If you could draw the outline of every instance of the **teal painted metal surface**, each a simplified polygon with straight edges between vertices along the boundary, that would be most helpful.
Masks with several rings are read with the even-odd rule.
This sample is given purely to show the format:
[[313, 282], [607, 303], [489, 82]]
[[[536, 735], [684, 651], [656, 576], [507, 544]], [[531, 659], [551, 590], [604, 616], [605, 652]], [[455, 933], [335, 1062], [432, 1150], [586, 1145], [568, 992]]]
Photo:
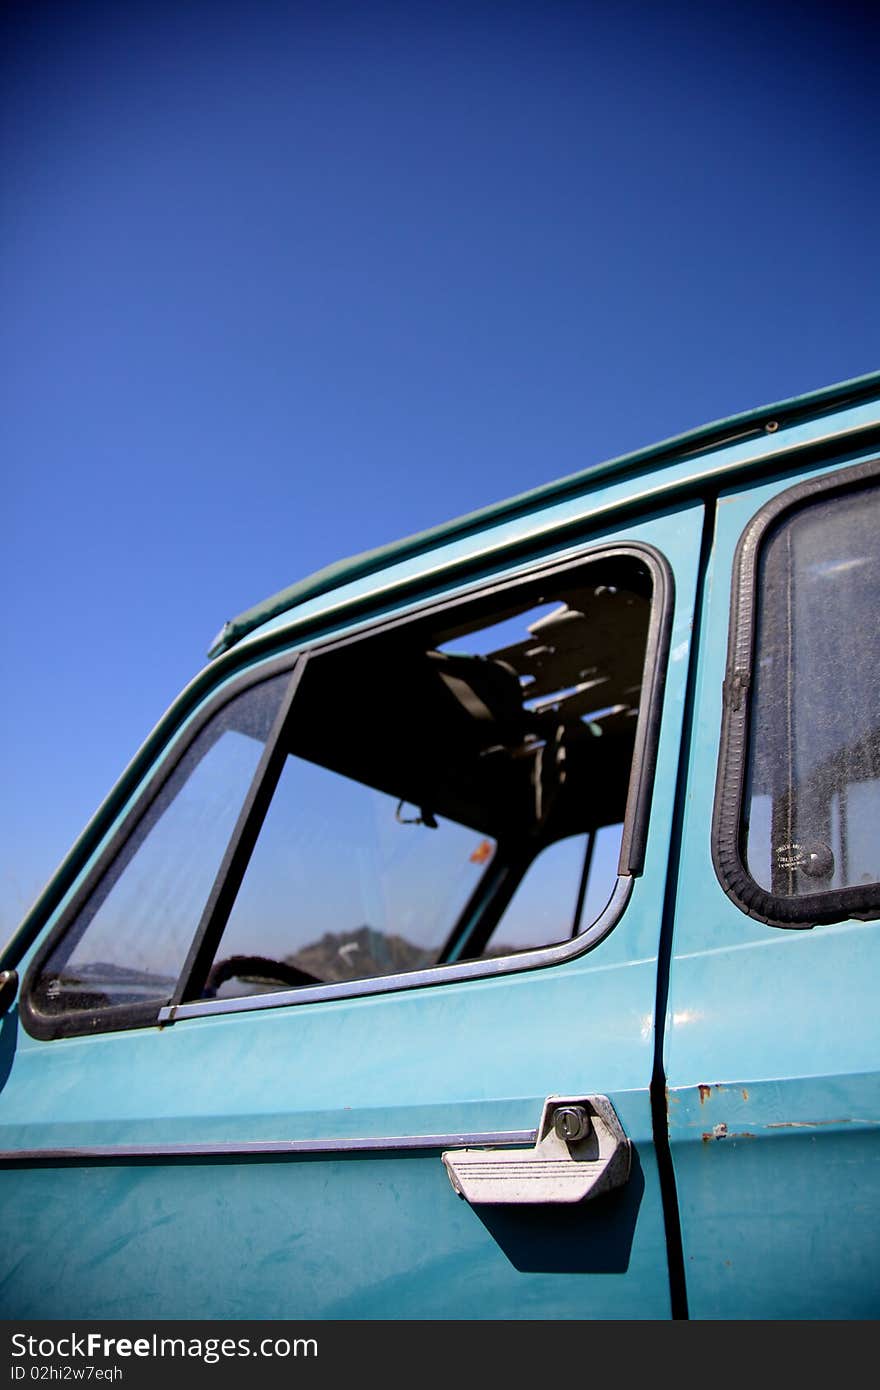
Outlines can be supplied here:
[[[635, 1280], [644, 1291], [640, 1316], [665, 1317], [669, 1309], [655, 1273], [665, 1263], [662, 1221], [646, 1222], [644, 1210], [657, 1211], [657, 1180], [650, 1157], [621, 1201], [592, 1213], [588, 1204], [571, 1214], [531, 1212], [518, 1219], [505, 1212], [482, 1216], [454, 1195], [438, 1155], [261, 1164], [257, 1182], [254, 1164], [182, 1165], [174, 1170], [153, 1167], [31, 1171], [15, 1189], [15, 1203], [26, 1212], [33, 1243], [16, 1271], [15, 1317], [82, 1318], [86, 1316], [170, 1318], [531, 1319], [635, 1316], [626, 1298], [614, 1296], [615, 1286]], [[42, 1253], [48, 1248], [65, 1252], [49, 1268]]]
[[[805, 930], [787, 930], [752, 920], [727, 898], [711, 867], [709, 832], [714, 798], [734, 546], [744, 528], [763, 504], [799, 479], [797, 475], [722, 494], [698, 648], [697, 697], [688, 775], [664, 1052], [668, 1092], [668, 1119], [681, 1219], [690, 1316], [711, 1318], [876, 1317], [880, 1311], [880, 1028], [876, 1006], [876, 983], [880, 954], [880, 922], [847, 922]], [[828, 468], [805, 471], [803, 478], [827, 472]]]

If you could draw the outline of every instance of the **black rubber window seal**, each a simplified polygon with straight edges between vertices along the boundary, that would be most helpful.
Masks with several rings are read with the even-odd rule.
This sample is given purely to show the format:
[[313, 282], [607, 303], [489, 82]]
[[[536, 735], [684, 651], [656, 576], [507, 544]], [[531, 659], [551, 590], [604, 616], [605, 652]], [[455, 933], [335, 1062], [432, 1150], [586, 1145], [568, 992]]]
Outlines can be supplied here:
[[741, 536], [734, 556], [728, 649], [723, 689], [722, 722], [711, 836], [713, 866], [724, 892], [745, 914], [769, 926], [803, 929], [852, 919], [868, 920], [880, 917], [880, 882], [794, 897], [780, 897], [759, 886], [746, 867], [742, 833], [757, 625], [759, 559], [767, 533], [814, 503], [843, 495], [880, 481], [880, 457], [798, 483], [773, 498], [756, 513]]

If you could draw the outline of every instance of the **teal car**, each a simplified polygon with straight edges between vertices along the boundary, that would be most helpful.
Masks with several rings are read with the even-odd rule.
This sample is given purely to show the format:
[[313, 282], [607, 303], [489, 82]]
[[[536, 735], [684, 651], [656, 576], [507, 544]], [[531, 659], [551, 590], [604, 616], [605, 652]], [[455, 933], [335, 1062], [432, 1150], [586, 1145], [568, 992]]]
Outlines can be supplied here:
[[318, 573], [225, 624], [200, 672], [158, 724], [0, 957], [0, 1153], [5, 1191], [0, 1313], [5, 1318], [369, 1319], [862, 1318], [880, 1314], [880, 1031], [875, 998], [880, 942], [880, 373], [711, 425]]

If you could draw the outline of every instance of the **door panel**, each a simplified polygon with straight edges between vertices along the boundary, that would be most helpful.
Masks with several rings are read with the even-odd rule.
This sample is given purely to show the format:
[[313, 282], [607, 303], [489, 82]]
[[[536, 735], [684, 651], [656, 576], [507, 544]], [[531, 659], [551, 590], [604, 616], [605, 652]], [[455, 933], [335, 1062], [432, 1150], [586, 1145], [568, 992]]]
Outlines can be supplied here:
[[878, 1167], [880, 1128], [880, 1044], [874, 984], [880, 959], [880, 922], [846, 921], [801, 930], [767, 925], [751, 918], [726, 896], [712, 868], [711, 835], [734, 550], [742, 531], [765, 503], [798, 480], [789, 478], [721, 497], [700, 640], [697, 699], [684, 820], [665, 1044], [669, 1127], [680, 1211], [690, 1315], [710, 1318], [875, 1317], [880, 1309], [880, 1215]]
[[[142, 1145], [142, 1156], [18, 1162], [5, 1174], [5, 1239], [0, 1261], [0, 1307], [6, 1317], [139, 1316], [276, 1317], [626, 1318], [668, 1316], [670, 1309], [663, 1217], [652, 1136], [649, 1087], [653, 1064], [657, 960], [703, 510], [690, 505], [601, 539], [643, 540], [665, 554], [675, 577], [675, 609], [645, 865], [618, 925], [588, 954], [535, 970], [368, 995], [180, 1019], [170, 1027], [40, 1041], [23, 1033], [14, 1013], [4, 1021], [2, 1037], [9, 1073], [0, 1105], [0, 1148], [6, 1150]], [[396, 1137], [471, 1136], [536, 1129], [547, 1095], [608, 1095], [634, 1148], [633, 1173], [625, 1188], [576, 1207], [472, 1208], [454, 1193], [439, 1155], [447, 1141], [405, 1153], [381, 1142]], [[322, 1140], [329, 1153], [246, 1154], [249, 1143]], [[238, 1146], [245, 1152], [176, 1157], [156, 1151], [172, 1144]], [[341, 1152], [349, 1139], [374, 1139], [371, 1152]]]

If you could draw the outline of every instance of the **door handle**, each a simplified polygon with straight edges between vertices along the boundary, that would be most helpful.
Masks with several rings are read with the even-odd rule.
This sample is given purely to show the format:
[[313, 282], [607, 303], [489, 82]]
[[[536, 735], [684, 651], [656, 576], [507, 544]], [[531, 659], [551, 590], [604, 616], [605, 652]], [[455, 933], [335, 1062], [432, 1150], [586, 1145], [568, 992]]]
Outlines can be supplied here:
[[457, 1149], [444, 1151], [441, 1156], [455, 1192], [472, 1204], [535, 1204], [580, 1202], [624, 1185], [630, 1174], [631, 1148], [609, 1099], [603, 1096], [576, 1097], [549, 1096], [545, 1101], [535, 1144], [532, 1149]]

